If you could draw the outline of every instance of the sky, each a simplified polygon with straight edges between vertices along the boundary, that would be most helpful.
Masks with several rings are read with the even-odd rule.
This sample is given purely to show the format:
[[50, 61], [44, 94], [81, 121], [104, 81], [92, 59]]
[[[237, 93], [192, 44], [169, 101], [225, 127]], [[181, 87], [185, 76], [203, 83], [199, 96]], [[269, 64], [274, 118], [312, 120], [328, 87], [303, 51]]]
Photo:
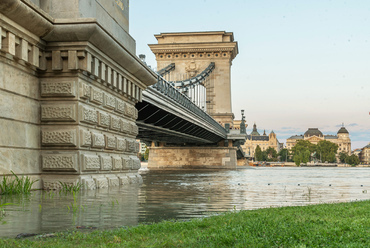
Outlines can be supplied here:
[[318, 128], [325, 134], [336, 134], [343, 123], [349, 132], [352, 143], [352, 149], [364, 147], [370, 141], [370, 1], [366, 0], [238, 0], [223, 1], [219, 0], [189, 0], [185, 1], [167, 0], [131, 0], [129, 5], [130, 17], [130, 34], [136, 41], [136, 54], [146, 54], [146, 63], [156, 68], [155, 57], [147, 45], [157, 43], [154, 34], [169, 32], [213, 31], [234, 32], [234, 38], [238, 43], [239, 53], [233, 61], [231, 75], [232, 99], [232, 108], [236, 120], [241, 118], [240, 109], [244, 109], [248, 126], [247, 133], [251, 132], [254, 122], [260, 133], [275, 131], [280, 142], [285, 142], [290, 136], [303, 134], [308, 128]]

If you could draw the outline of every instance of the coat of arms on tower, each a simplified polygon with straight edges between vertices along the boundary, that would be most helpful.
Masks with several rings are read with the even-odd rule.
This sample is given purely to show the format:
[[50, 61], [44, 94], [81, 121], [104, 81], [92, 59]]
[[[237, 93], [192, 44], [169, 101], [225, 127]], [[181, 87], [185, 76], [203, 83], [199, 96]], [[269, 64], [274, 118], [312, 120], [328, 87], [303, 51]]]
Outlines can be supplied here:
[[191, 77], [195, 76], [197, 73], [199, 69], [199, 66], [195, 64], [195, 61], [191, 61], [191, 62], [187, 64], [185, 68], [186, 72], [190, 74]]

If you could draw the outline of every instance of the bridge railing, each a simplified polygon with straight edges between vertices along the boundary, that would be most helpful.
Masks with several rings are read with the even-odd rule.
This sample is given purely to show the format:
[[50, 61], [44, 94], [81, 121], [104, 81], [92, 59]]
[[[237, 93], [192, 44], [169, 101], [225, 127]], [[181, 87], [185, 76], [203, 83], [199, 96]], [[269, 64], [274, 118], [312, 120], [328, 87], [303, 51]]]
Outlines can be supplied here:
[[157, 83], [151, 86], [154, 89], [160, 92], [178, 103], [195, 114], [202, 118], [206, 121], [212, 125], [218, 130], [223, 133], [227, 133], [226, 132], [225, 128], [214, 119], [207, 113], [202, 109], [192, 102], [192, 100], [186, 95], [177, 90], [172, 82], [169, 82], [162, 77], [163, 76], [158, 75], [158, 79]]

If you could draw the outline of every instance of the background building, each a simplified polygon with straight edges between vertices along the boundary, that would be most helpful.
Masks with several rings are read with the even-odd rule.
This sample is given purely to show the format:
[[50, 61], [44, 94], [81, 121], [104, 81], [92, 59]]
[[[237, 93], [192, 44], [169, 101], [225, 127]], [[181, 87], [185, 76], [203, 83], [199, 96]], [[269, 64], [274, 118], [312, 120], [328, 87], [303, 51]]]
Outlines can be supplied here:
[[346, 154], [351, 155], [351, 141], [349, 137], [349, 133], [345, 127], [344, 126], [339, 129], [339, 130], [336, 135], [323, 135], [323, 133], [317, 128], [308, 128], [308, 130], [303, 134], [305, 135], [298, 135], [292, 136], [286, 140], [287, 147], [286, 145], [287, 149], [291, 149], [299, 140], [307, 140], [314, 144], [318, 144], [320, 141], [325, 140], [332, 142], [338, 145], [338, 153], [343, 152], [348, 153]]
[[359, 154], [359, 158], [361, 163], [370, 164], [370, 142], [367, 146], [363, 147], [360, 153]]
[[256, 124], [253, 124], [253, 129], [250, 135], [247, 135], [247, 138], [245, 143], [242, 147], [244, 152], [252, 157], [254, 157], [256, 147], [257, 147], [258, 144], [263, 152], [264, 151], [269, 147], [273, 148], [278, 152], [280, 151], [281, 147], [281, 145], [278, 140], [275, 133], [272, 130], [268, 136], [265, 131], [261, 136], [259, 133]]

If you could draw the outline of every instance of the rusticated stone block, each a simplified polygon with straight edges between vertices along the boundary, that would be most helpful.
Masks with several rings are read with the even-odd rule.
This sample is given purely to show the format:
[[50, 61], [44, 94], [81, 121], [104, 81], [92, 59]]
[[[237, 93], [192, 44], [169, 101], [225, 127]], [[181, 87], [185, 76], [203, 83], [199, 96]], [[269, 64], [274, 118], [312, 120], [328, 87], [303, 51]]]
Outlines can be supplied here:
[[125, 107], [126, 103], [124, 101], [118, 100], [117, 99], [117, 103], [115, 111], [116, 111], [123, 114], [125, 113]]
[[116, 150], [117, 148], [117, 142], [116, 137], [110, 135], [106, 135], [106, 149], [111, 149]]
[[59, 105], [51, 104], [43, 104], [41, 107], [41, 121], [68, 121], [68, 122], [77, 120], [76, 115], [76, 105], [72, 104], [57, 104]]
[[115, 109], [116, 107], [116, 98], [114, 96], [107, 94], [105, 94], [104, 99], [104, 107], [111, 109]]
[[120, 130], [121, 126], [120, 118], [112, 116], [111, 119], [111, 124], [110, 129], [118, 131]]
[[131, 131], [132, 135], [137, 136], [139, 132], [139, 130], [137, 126], [135, 125], [137, 124], [132, 124], [131, 129]]
[[131, 176], [128, 176], [130, 184], [138, 184], [139, 182], [138, 178], [134, 175], [129, 175]]
[[120, 131], [124, 133], [130, 133], [130, 126], [129, 122], [123, 119], [121, 119], [120, 124], [121, 124], [120, 127]]
[[95, 179], [89, 178], [85, 178], [87, 179], [82, 179], [82, 184], [84, 189], [86, 189], [91, 190], [96, 189], [96, 184], [94, 180]]
[[43, 154], [42, 157], [42, 168], [43, 170], [52, 171], [70, 171], [77, 172], [77, 154]]
[[109, 187], [119, 186], [120, 185], [120, 181], [118, 177], [114, 175], [107, 175], [108, 183]]
[[61, 182], [66, 185], [69, 186], [77, 185], [78, 181], [78, 179], [43, 179], [43, 189], [52, 190], [60, 190], [62, 187], [60, 182]]
[[73, 81], [59, 81], [57, 82], [41, 82], [41, 96], [44, 97], [73, 97], [76, 95], [75, 92], [75, 82]]
[[91, 94], [91, 102], [95, 103], [99, 105], [103, 104], [104, 98], [104, 93], [103, 91], [96, 88], [92, 88], [91, 91], [92, 91]]
[[89, 155], [85, 154], [80, 156], [82, 156], [82, 158], [83, 170], [87, 171], [94, 170], [100, 170], [101, 166], [100, 162], [101, 164], [100, 157], [97, 155]]
[[135, 142], [135, 151], [137, 154], [140, 150], [140, 143], [136, 141]]
[[111, 119], [110, 115], [102, 112], [99, 112], [99, 126], [106, 127], [108, 128], [110, 125], [110, 119]]
[[117, 138], [117, 150], [122, 151], [126, 151], [127, 144], [125, 143], [127, 143], [126, 139], [121, 138]]
[[80, 109], [80, 121], [83, 122], [91, 124], [97, 124], [98, 122], [98, 111], [94, 109], [85, 106], [81, 106]]
[[112, 170], [113, 166], [113, 164], [112, 157], [110, 156], [101, 156], [101, 170]]
[[141, 175], [140, 174], [136, 175], [136, 176], [139, 184], [143, 184], [143, 180]]
[[76, 143], [76, 130], [43, 130], [42, 133], [42, 145], [45, 146], [77, 146]]
[[131, 152], [135, 152], [135, 142], [137, 141], [133, 140], [128, 140], [127, 142], [128, 146], [126, 150], [126, 151]]
[[125, 108], [126, 106], [125, 111], [125, 115], [129, 117], [133, 118], [134, 116], [135, 107], [133, 105], [129, 104], [126, 103]]
[[113, 157], [113, 170], [121, 170], [122, 168], [122, 158], [120, 157]]
[[104, 148], [105, 146], [105, 138], [103, 134], [92, 132], [92, 147], [97, 148]]
[[122, 156], [122, 161], [123, 161], [122, 165], [122, 169], [124, 170], [128, 170], [132, 168], [132, 162], [130, 158], [125, 156], [123, 158]]
[[141, 168], [141, 164], [139, 158], [133, 156], [130, 158], [131, 162], [131, 169], [136, 170], [140, 169]]
[[104, 177], [96, 177], [94, 178], [95, 182], [97, 188], [107, 188], [108, 186], [108, 179]]
[[80, 98], [85, 99], [89, 99], [91, 94], [91, 87], [87, 84], [81, 82], [80, 85]]
[[86, 130], [80, 130], [80, 142], [82, 147], [91, 147], [92, 143], [92, 137], [91, 132], [90, 132]]
[[119, 176], [120, 184], [121, 185], [126, 185], [130, 184], [130, 181], [128, 177], [126, 176]]

